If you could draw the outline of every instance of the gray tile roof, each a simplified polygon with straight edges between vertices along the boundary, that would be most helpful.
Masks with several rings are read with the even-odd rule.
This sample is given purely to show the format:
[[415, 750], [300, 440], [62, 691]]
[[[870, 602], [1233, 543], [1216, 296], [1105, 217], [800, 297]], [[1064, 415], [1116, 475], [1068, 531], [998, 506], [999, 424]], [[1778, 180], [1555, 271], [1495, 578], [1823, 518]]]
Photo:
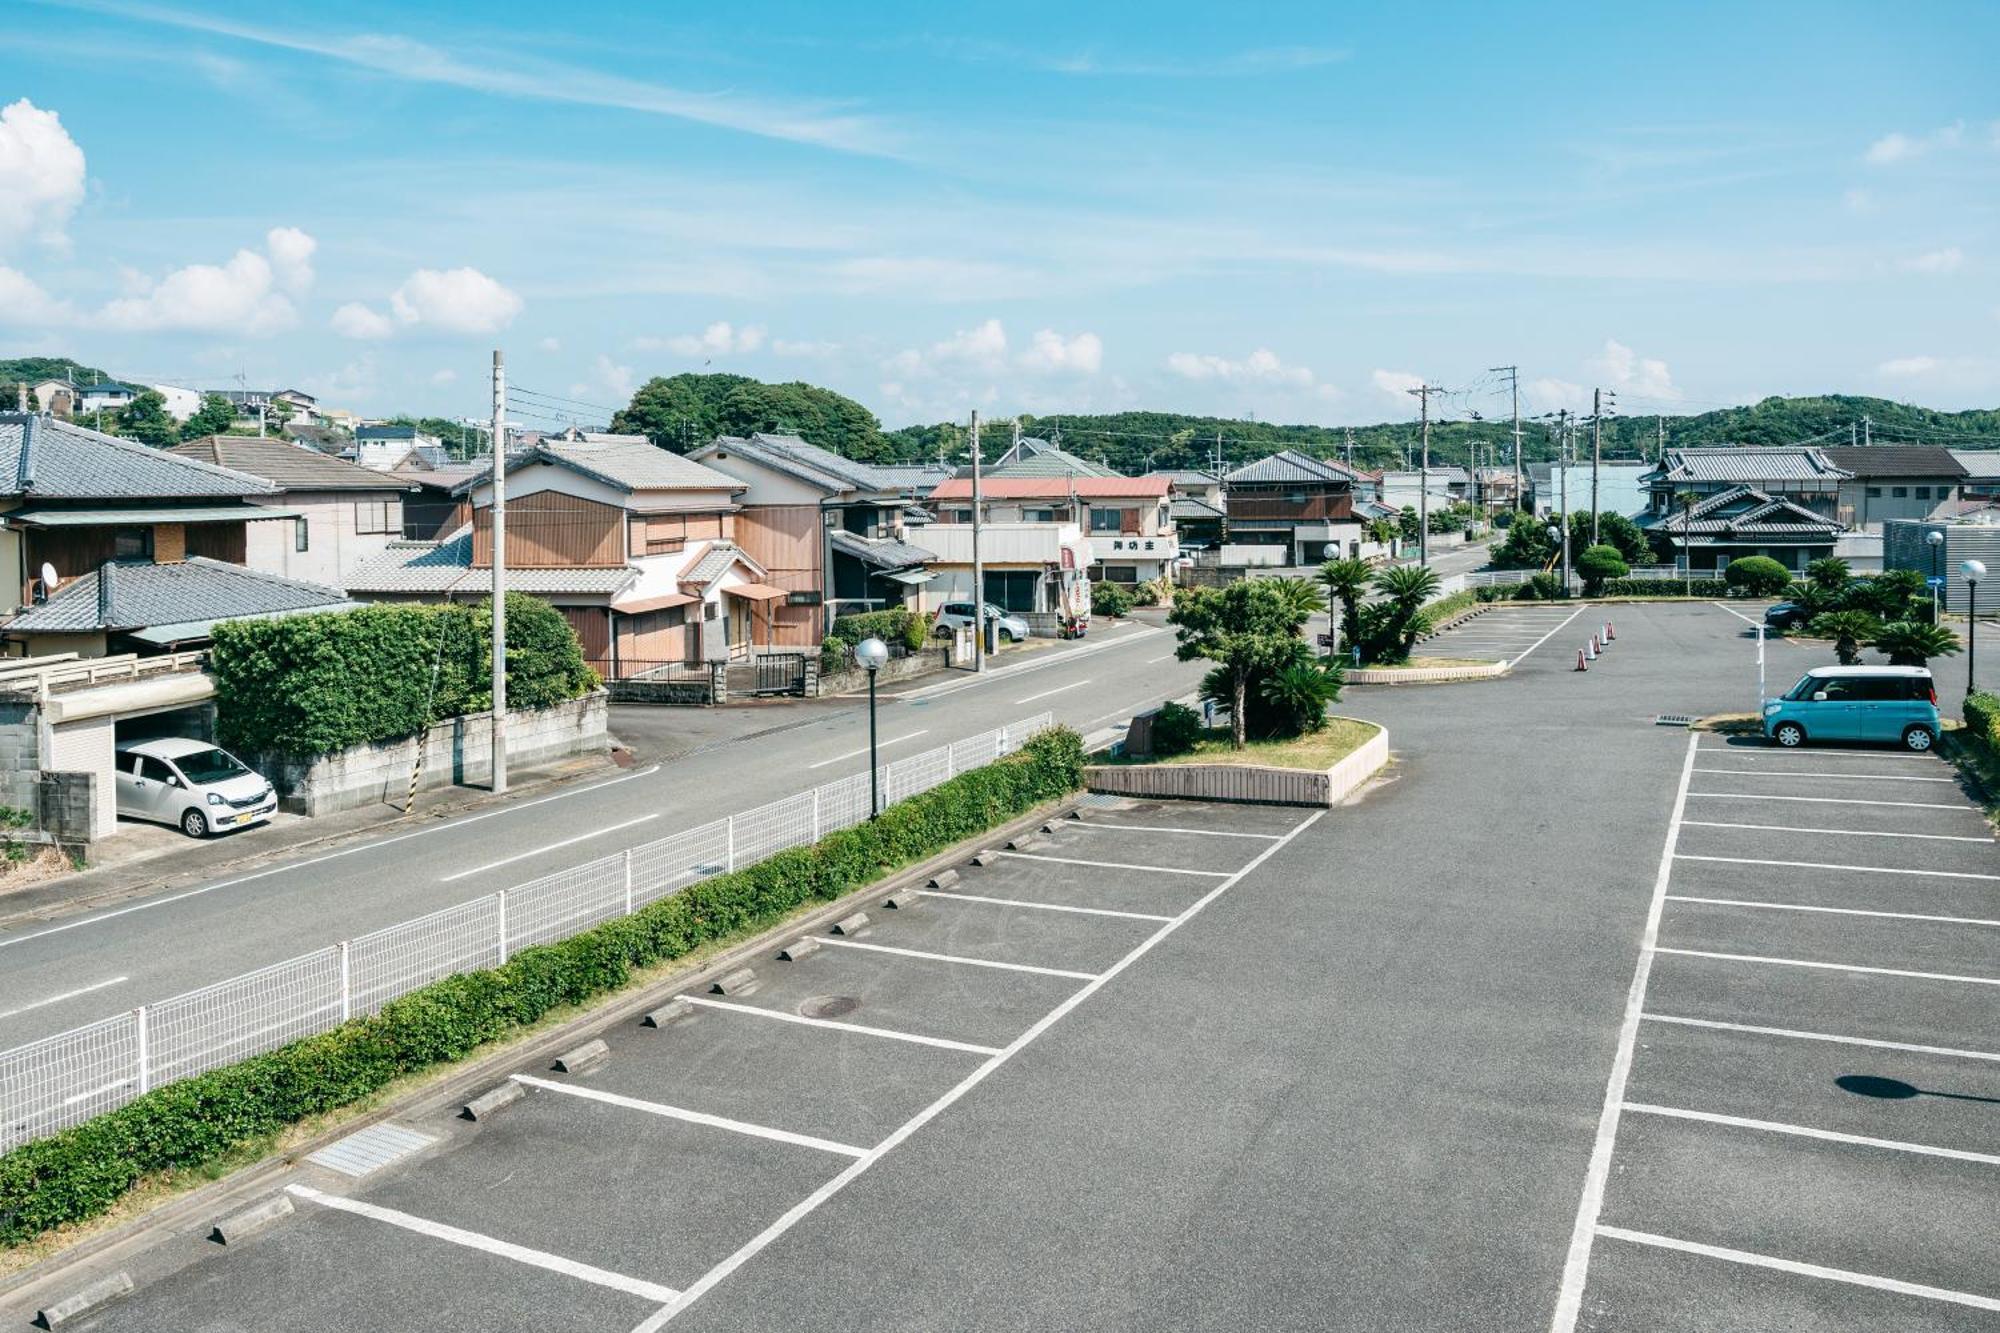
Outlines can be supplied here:
[[1948, 449], [1937, 446], [1875, 445], [1871, 446], [1829, 446], [1821, 450], [1829, 460], [1858, 478], [1960, 478], [1967, 475], [1967, 469]]
[[935, 554], [925, 549], [899, 540], [875, 538], [836, 529], [829, 534], [832, 547], [876, 567], [886, 569], [900, 569], [925, 563], [936, 558]]
[[706, 585], [714, 581], [739, 561], [744, 563], [761, 577], [764, 572], [741, 548], [729, 541], [716, 541], [710, 543], [696, 560], [684, 569], [678, 579], [683, 584]]
[[954, 470], [950, 465], [933, 462], [917, 464], [870, 465], [872, 470], [888, 488], [910, 493], [927, 492], [937, 484], [953, 475]]
[[1233, 470], [1226, 475], [1225, 481], [1232, 483], [1304, 483], [1351, 482], [1360, 478], [1360, 474], [1335, 460], [1315, 458], [1294, 450], [1284, 450]]
[[170, 450], [171, 454], [235, 470], [265, 480], [281, 490], [361, 490], [394, 491], [408, 489], [415, 483], [322, 454], [313, 449], [274, 437], [210, 436], [183, 442]]
[[848, 458], [803, 440], [798, 435], [759, 433], [746, 437], [721, 436], [692, 453], [697, 461], [732, 452], [837, 492], [851, 490], [879, 491], [905, 489], [909, 483], [876, 466]]
[[48, 499], [149, 499], [242, 496], [274, 493], [275, 488], [261, 479], [126, 440], [111, 437], [59, 419], [28, 414], [0, 414], [0, 495]]
[[1159, 475], [1165, 475], [1171, 484], [1177, 487], [1209, 487], [1221, 484], [1222, 476], [1200, 469], [1171, 469], [1162, 471]]
[[565, 467], [626, 492], [645, 490], [744, 490], [744, 483], [697, 462], [646, 442], [593, 443], [547, 439], [509, 459], [508, 472], [540, 462]]
[[1963, 467], [1968, 478], [1983, 480], [2000, 479], [2000, 449], [1984, 450], [1972, 450], [1956, 449], [1949, 451], [1957, 462]]
[[1074, 476], [1115, 477], [1122, 475], [1113, 468], [1076, 456], [1053, 445], [1035, 450], [1024, 450], [1019, 460], [995, 466], [988, 474], [997, 477], [1051, 477]]
[[1793, 536], [1810, 533], [1831, 536], [1841, 531], [1844, 525], [1787, 500], [1773, 497], [1750, 486], [1736, 486], [1703, 499], [1685, 515], [1677, 508], [1662, 512], [1647, 512], [1637, 520], [1638, 526], [1676, 538], [1684, 534], [1745, 538], [1765, 536]]
[[1224, 510], [1198, 499], [1184, 496], [1172, 499], [1170, 503], [1170, 515], [1177, 523], [1185, 520], [1202, 521], [1218, 520], [1224, 517]]
[[[491, 570], [471, 566], [472, 536], [469, 527], [440, 542], [390, 541], [382, 554], [364, 563], [345, 579], [349, 594], [451, 594], [475, 596], [490, 590]], [[624, 565], [608, 567], [550, 568], [508, 568], [505, 579], [509, 591], [535, 593], [614, 594], [637, 576], [634, 570]]]
[[346, 595], [330, 587], [253, 571], [244, 567], [202, 557], [192, 557], [183, 562], [166, 564], [107, 562], [97, 570], [67, 582], [52, 597], [5, 625], [9, 633], [87, 632], [100, 629], [124, 630], [186, 622], [203, 622], [344, 604]]
[[1830, 484], [1849, 478], [1853, 474], [1834, 464], [1823, 450], [1811, 446], [1725, 447], [1669, 448], [1662, 463], [1642, 479], [1649, 481], [1731, 482], [1816, 481]]

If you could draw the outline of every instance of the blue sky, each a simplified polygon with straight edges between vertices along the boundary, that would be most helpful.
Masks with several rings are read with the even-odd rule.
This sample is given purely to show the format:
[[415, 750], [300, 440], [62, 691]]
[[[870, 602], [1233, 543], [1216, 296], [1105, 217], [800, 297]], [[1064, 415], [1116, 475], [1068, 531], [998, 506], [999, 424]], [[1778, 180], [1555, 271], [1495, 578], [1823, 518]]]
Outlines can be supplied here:
[[132, 378], [301, 385], [360, 412], [481, 413], [489, 349], [504, 346], [515, 381], [545, 394], [616, 407], [644, 377], [703, 367], [830, 384], [870, 405], [886, 422], [1145, 407], [1339, 424], [1408, 417], [1416, 376], [1485, 396], [1451, 400], [1492, 409], [1490, 366], [1516, 361], [1533, 408], [1577, 404], [1597, 385], [1616, 388], [1626, 412], [1692, 411], [1776, 393], [1866, 392], [1949, 408], [2000, 403], [2000, 6], [1978, 5], [1409, 6], [601, 4], [579, 23], [545, 4], [144, 5], [6, 0], [10, 52], [0, 102], [0, 354], [64, 352]]

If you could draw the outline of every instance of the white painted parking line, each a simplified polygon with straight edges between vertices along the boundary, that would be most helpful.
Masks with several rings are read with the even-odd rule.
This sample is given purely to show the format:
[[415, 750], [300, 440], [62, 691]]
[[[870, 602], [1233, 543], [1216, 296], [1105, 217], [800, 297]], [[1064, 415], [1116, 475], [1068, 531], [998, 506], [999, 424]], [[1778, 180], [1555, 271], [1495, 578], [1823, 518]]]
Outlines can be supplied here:
[[1579, 608], [1557, 624], [1528, 648], [1512, 659], [1510, 665], [1517, 664], [1528, 656], [1582, 613], [1582, 608]]
[[999, 1054], [999, 1048], [866, 1025], [810, 1017], [800, 1014], [757, 1006], [731, 1003], [694, 995], [682, 994], [676, 998], [697, 1006], [802, 1025], [841, 1031], [949, 1050], [986, 1055]]
[[1950, 810], [1969, 812], [1971, 807], [1958, 803], [1903, 802], [1849, 798], [1830, 798], [1744, 793], [1702, 792], [1689, 792], [1688, 796], [1700, 798], [1849, 805]]
[[1037, 693], [1015, 701], [1018, 706], [1034, 702], [1048, 697], [1093, 683], [1092, 679], [1087, 678]]
[[687, 1288], [678, 1301], [668, 1304], [637, 1326], [631, 1333], [656, 1333], [716, 1286], [786, 1234], [888, 1154], [977, 1088], [985, 1079], [1197, 915], [1299, 835], [1317, 823], [1327, 812], [1318, 811], [1301, 821], [1290, 832], [1141, 943], [1101, 974], [1042, 1017], [1006, 1047], [889, 1135], [864, 1158], [839, 1173], [744, 1244]]
[[1983, 843], [1992, 846], [1995, 840], [1990, 836], [1962, 835], [1944, 835], [1888, 831], [1841, 829], [1818, 827], [1798, 827], [1777, 825], [1694, 820], [1686, 820], [1684, 826], [1690, 826], [1835, 836], [1879, 837]]
[[1961, 1305], [1984, 1310], [2000, 1311], [2000, 1299], [1956, 1291], [1879, 1276], [1828, 1267], [1611, 1226], [1596, 1228], [1598, 1235], [1631, 1243], [1672, 1250], [1740, 1264]]
[[1845, 915], [1978, 926], [2000, 927], [2000, 920], [1995, 920], [1877, 910], [1679, 895], [1669, 894], [1669, 901], [1763, 909]]
[[1786, 773], [1769, 770], [1743, 770], [1708, 768], [1696, 768], [1697, 773], [1816, 780], [1850, 780], [1895, 781], [1951, 784], [1957, 782], [1955, 778], [1915, 776], [1891, 774], [1811, 772]]
[[1643, 1016], [1646, 1021], [1743, 1033], [1901, 1051], [1920, 1054], [2000, 1062], [2000, 1052], [1986, 1052], [1780, 1028], [1648, 1013]]
[[1941, 762], [1933, 755], [1895, 752], [1885, 749], [1857, 749], [1817, 746], [1801, 750], [1789, 750], [1773, 745], [1755, 748], [1738, 746], [1699, 746], [1699, 754], [1723, 754], [1739, 757], [1773, 758], [1786, 761], [1831, 756], [1848, 756], [1872, 759], [1919, 762]]
[[658, 818], [661, 812], [656, 811], [639, 817], [539, 846], [533, 849], [475, 867], [439, 877], [439, 883], [448, 883], [495, 869], [581, 842], [596, 838]]
[[953, 892], [920, 891], [921, 896], [944, 899], [1068, 913], [1160, 922], [1172, 921], [1171, 916], [1067, 905], [1034, 902]]
[[1597, 1223], [1605, 1194], [1652, 965], [1694, 764], [1697, 735], [1691, 732], [1659, 862], [1652, 896], [1639, 944], [1639, 953], [1626, 1001], [1614, 1057], [1568, 1250], [1551, 1327], [1552, 1333], [1573, 1333], [1580, 1314]]
[[0, 1013], [0, 1020], [6, 1019], [57, 1003], [123, 983], [129, 979], [127, 976], [119, 976], [65, 992], [12, 1009]]
[[570, 1259], [343, 1196], [330, 1194], [300, 1184], [287, 1185], [287, 1193], [338, 1211], [347, 1212], [465, 1248], [475, 1250], [649, 1300], [671, 1302], [680, 1299], [680, 1292], [664, 1285], [599, 1268]]
[[1990, 1165], [2000, 1165], [2000, 1155], [1856, 1135], [1804, 1126], [1652, 1104], [1627, 1103], [1624, 1109], [1628, 1112], [1760, 1131], [1810, 1139]]
[[1692, 861], [1797, 868], [1803, 868], [1987, 881], [2000, 881], [2000, 875], [1979, 873], [1930, 870], [1900, 867], [1871, 866], [1772, 859], [1744, 858], [1689, 854], [1677, 854], [1675, 859]]
[[[862, 747], [827, 759], [806, 765], [808, 770], [821, 768], [868, 754], [869, 747]], [[921, 729], [879, 742], [878, 749], [896, 745], [929, 734], [929, 729]]]
[[1204, 877], [1228, 878], [1231, 872], [1226, 872], [1080, 859], [1040, 854], [1002, 851], [1001, 855], [1008, 858], [1100, 868], [1108, 868]]
[[524, 1085], [693, 1124], [726, 1130], [744, 1135], [856, 1158], [864, 1156], [867, 1150], [812, 1136], [640, 1099], [578, 1085], [561, 1083], [528, 1075], [514, 1074], [511, 1080]]
[[987, 959], [983, 959], [889, 946], [836, 937], [823, 937], [818, 941], [823, 945], [857, 949], [928, 960], [1090, 981], [1097, 979], [1097, 974]]
[[1119, 824], [1102, 820], [1093, 815], [1084, 821], [1080, 821], [1076, 826], [1087, 829], [1102, 829], [1148, 833], [1162, 833], [1274, 841], [1279, 840], [1284, 836], [1258, 833], [1201, 829], [1186, 827]]
[[2000, 985], [2000, 978], [1972, 976], [1880, 967], [1686, 949], [1660, 946], [1654, 952], [1727, 961], [1915, 978], [1973, 984]]

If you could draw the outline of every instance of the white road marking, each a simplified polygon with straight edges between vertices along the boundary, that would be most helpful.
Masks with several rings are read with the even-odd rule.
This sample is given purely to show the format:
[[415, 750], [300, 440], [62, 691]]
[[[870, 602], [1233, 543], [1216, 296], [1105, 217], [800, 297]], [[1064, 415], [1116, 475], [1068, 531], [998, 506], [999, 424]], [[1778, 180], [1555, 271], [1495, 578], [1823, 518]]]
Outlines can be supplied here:
[[1981, 977], [1890, 968], [1686, 949], [1660, 946], [1654, 952], [1729, 961], [1894, 976], [1975, 984], [2000, 985], [2000, 978]]
[[1906, 832], [1782, 826], [1776, 825], [1693, 820], [1686, 820], [1684, 825], [1692, 826], [1834, 836], [1857, 836], [1969, 842], [1993, 845], [1995, 840], [1991, 836], [1957, 835], [1941, 835]]
[[1173, 920], [1171, 916], [1078, 906], [1041, 903], [955, 892], [944, 892], [919, 890], [921, 896], [951, 900], [1069, 913], [1161, 922]]
[[1808, 773], [1783, 773], [1770, 770], [1740, 770], [1705, 768], [1699, 768], [1694, 771], [1706, 774], [1723, 774], [1741, 776], [1755, 776], [1765, 778], [1786, 778], [1816, 780], [1869, 780], [1937, 783], [1952, 784], [1957, 779], [1937, 777], [1923, 777], [1891, 774], [1814, 772]]
[[1647, 1021], [1760, 1035], [1902, 1051], [1913, 1053], [2000, 1062], [2000, 1052], [1986, 1052], [1771, 1027], [1648, 1013], [1643, 1016]]
[[1074, 865], [1097, 868], [1109, 868], [1202, 877], [1229, 878], [1230, 872], [1213, 871], [1071, 858], [1029, 853], [1002, 851], [1001, 855], [1008, 858]]
[[0, 949], [198, 896], [409, 840], [455, 829], [468, 824], [599, 790], [605, 787], [649, 776], [659, 771], [661, 765], [657, 765], [568, 791], [560, 792], [386, 838], [372, 840], [301, 861], [291, 862], [236, 878], [90, 915], [31, 933], [0, 939]]
[[1097, 978], [1097, 974], [987, 959], [983, 959], [869, 943], [845, 938], [823, 937], [819, 943], [826, 945], [865, 950], [921, 959], [1089, 981]]
[[2, 1020], [123, 983], [129, 979], [127, 976], [119, 976], [82, 987], [9, 1010], [0, 1012], [0, 1020]]
[[1669, 894], [1670, 901], [1752, 908], [1820, 913], [1980, 926], [2000, 926], [2000, 920], [1992, 920], [1949, 916], [1760, 901], [1678, 895]]
[[1582, 613], [1582, 608], [1578, 608], [1516, 657], [1510, 660], [1509, 666], [1516, 665], [1541, 646], [1548, 638], [1552, 637]]
[[2000, 1311], [2000, 1299], [1960, 1292], [1879, 1276], [1828, 1267], [1611, 1226], [1597, 1227], [1597, 1234], [1631, 1243], [1678, 1251], [1745, 1265], [1967, 1306], [1984, 1310]]
[[892, 696], [903, 699], [933, 699], [1025, 674], [1072, 663], [1081, 657], [1126, 646], [1167, 631], [1159, 628], [1144, 627], [1140, 633], [1107, 640], [1080, 648], [1063, 651], [1052, 657], [1045, 657], [996, 669], [962, 680], [920, 687]]
[[1871, 750], [1816, 746], [1801, 750], [1788, 750], [1772, 745], [1760, 747], [1724, 746], [1699, 746], [1699, 752], [1703, 754], [1723, 754], [1783, 760], [1809, 759], [1830, 756], [1848, 756], [1872, 759], [1923, 762], [1941, 762], [1933, 755], [1896, 752], [1884, 749]]
[[1640, 939], [1639, 955], [1630, 987], [1577, 1214], [1575, 1219], [1551, 1326], [1552, 1333], [1573, 1333], [1580, 1314], [1598, 1216], [1601, 1212], [1653, 960], [1694, 762], [1697, 734], [1690, 734], [1670, 821], [1657, 867], [1653, 892]]
[[2000, 1165], [2000, 1155], [1856, 1135], [1810, 1127], [1694, 1110], [1639, 1103], [1627, 1103], [1623, 1109], [1628, 1112], [1755, 1130], [1823, 1141], [1883, 1149], [1990, 1165]]
[[533, 849], [462, 871], [440, 877], [439, 883], [448, 883], [496, 869], [555, 850], [566, 847], [656, 819], [662, 813], [658, 811], [540, 846]]
[[1169, 654], [1164, 656], [1150, 659], [1144, 664], [1151, 665], [1157, 664], [1175, 659], [1177, 654]]
[[808, 1026], [837, 1030], [944, 1049], [986, 1055], [997, 1055], [1000, 1049], [976, 1044], [842, 1021], [808, 1017], [804, 1015], [757, 1006], [731, 1003], [698, 996], [684, 994], [676, 997], [697, 1006]]
[[1676, 859], [1692, 861], [1849, 871], [1988, 881], [2000, 881], [2000, 875], [1979, 873], [1930, 870], [1901, 867], [1868, 866], [1788, 860], [1728, 857], [1678, 853]]
[[1303, 820], [1293, 830], [1144, 941], [1104, 972], [1049, 1012], [1005, 1048], [885, 1138], [868, 1155], [847, 1168], [766, 1227], [683, 1292], [678, 1300], [668, 1304], [635, 1328], [631, 1333], [656, 1333], [713, 1288], [783, 1236], [894, 1149], [978, 1087], [990, 1075], [1194, 917], [1298, 835], [1318, 822], [1326, 813], [1320, 810]]
[[[865, 746], [831, 758], [806, 765], [807, 770], [817, 769], [856, 758], [867, 754], [869, 748]], [[902, 743], [930, 733], [928, 729], [921, 729], [901, 736], [880, 741], [877, 747], [879, 749]]]
[[1900, 802], [1851, 798], [1829, 798], [1742, 793], [1706, 792], [1690, 792], [1689, 796], [1701, 798], [1796, 802], [1907, 808], [1938, 809], [1969, 812], [1969, 806], [1953, 803]]
[[864, 1156], [867, 1150], [816, 1137], [644, 1100], [589, 1087], [564, 1083], [516, 1073], [511, 1080], [528, 1086], [693, 1124], [726, 1130], [744, 1135], [856, 1158]]
[[1101, 829], [1149, 833], [1187, 834], [1191, 835], [1275, 841], [1281, 839], [1282, 835], [1176, 827], [1120, 824], [1104, 821], [1093, 815], [1086, 820], [1078, 822], [1078, 826], [1087, 829]]
[[351, 1198], [327, 1193], [300, 1184], [287, 1185], [287, 1193], [338, 1211], [347, 1212], [445, 1242], [486, 1253], [649, 1300], [676, 1301], [681, 1293], [663, 1285], [595, 1267], [584, 1263]]
[[1015, 701], [1015, 705], [1024, 705], [1076, 688], [1093, 683], [1091, 677], [1081, 680], [1040, 692]]

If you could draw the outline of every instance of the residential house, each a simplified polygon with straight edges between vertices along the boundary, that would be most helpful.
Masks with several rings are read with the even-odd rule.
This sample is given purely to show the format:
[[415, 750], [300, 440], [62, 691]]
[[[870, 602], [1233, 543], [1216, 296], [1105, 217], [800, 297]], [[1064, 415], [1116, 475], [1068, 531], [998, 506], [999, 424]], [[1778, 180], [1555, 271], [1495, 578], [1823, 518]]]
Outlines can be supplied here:
[[1697, 572], [1722, 570], [1734, 559], [1755, 555], [1771, 557], [1789, 569], [1802, 572], [1811, 560], [1833, 555], [1844, 528], [1840, 521], [1794, 500], [1740, 484], [1710, 493], [1688, 510], [1646, 511], [1636, 521], [1678, 564]]
[[179, 385], [160, 383], [144, 386], [161, 395], [165, 411], [178, 423], [186, 423], [200, 408], [202, 399], [199, 392]]
[[146, 391], [145, 386], [129, 384], [113, 380], [105, 380], [90, 385], [76, 386], [76, 404], [74, 415], [81, 416], [104, 412], [116, 412], [131, 404], [138, 396]]
[[1169, 483], [1170, 511], [1169, 516], [1179, 534], [1182, 551], [1218, 548], [1226, 535], [1226, 517], [1223, 476], [1199, 468], [1161, 472]]
[[[1017, 611], [1059, 611], [1065, 573], [1081, 572], [1091, 580], [1133, 584], [1171, 576], [1180, 553], [1178, 533], [1172, 521], [1167, 478], [1156, 475], [1136, 478], [1114, 477], [1000, 477], [982, 480], [983, 528], [1012, 524], [1043, 530], [1037, 540], [1020, 542], [1021, 558], [1004, 576], [996, 577], [996, 564], [985, 560], [987, 600]], [[959, 475], [941, 483], [929, 493], [939, 522], [922, 530], [921, 540], [938, 554], [931, 567], [952, 576], [942, 581], [962, 596], [969, 593], [970, 544], [956, 536], [958, 527], [970, 528], [972, 480]], [[1074, 539], [1062, 534], [1074, 527]], [[963, 555], [964, 571], [955, 569]]]
[[1821, 451], [1831, 462], [1852, 475], [1840, 483], [1837, 515], [1848, 528], [1863, 532], [1881, 532], [1886, 521], [1900, 519], [1920, 521], [1949, 517], [1956, 513], [1960, 485], [1967, 479], [1968, 470], [1948, 449], [1935, 446], [1875, 445], [1867, 446], [1825, 446]]
[[995, 459], [982, 461], [985, 475], [1058, 476], [1065, 475], [1118, 476], [1118, 472], [1103, 464], [1084, 459], [1061, 448], [1060, 444], [1046, 439], [1025, 436], [1016, 439]]
[[255, 502], [274, 504], [296, 512], [289, 525], [267, 522], [250, 528], [244, 564], [255, 570], [337, 587], [363, 563], [383, 553], [389, 542], [404, 537], [403, 503], [416, 487], [398, 476], [367, 469], [275, 437], [227, 435], [184, 441], [170, 452], [263, 479], [276, 489]]
[[1428, 491], [1428, 507], [1434, 511], [1470, 499], [1470, 473], [1464, 468], [1437, 464], [1427, 470], [1387, 470], [1380, 474], [1380, 499], [1398, 512], [1404, 507], [1421, 508], [1420, 498]]
[[1962, 508], [1975, 503], [1984, 506], [2000, 498], [2000, 449], [1954, 449], [1949, 451], [1955, 461], [1964, 469], [1965, 475], [1959, 486]]
[[33, 407], [43, 413], [67, 419], [75, 415], [77, 396], [77, 388], [67, 380], [47, 379], [32, 386]]
[[299, 511], [280, 505], [277, 487], [255, 477], [38, 415], [0, 415], [0, 570], [11, 570], [17, 596], [10, 594], [0, 634], [17, 655], [75, 652], [85, 657], [127, 652], [146, 654], [205, 644], [215, 621], [346, 605], [337, 588], [245, 568], [253, 528], [290, 533]]
[[737, 543], [766, 569], [770, 583], [786, 592], [784, 601], [773, 606], [777, 644], [818, 645], [840, 614], [901, 606], [935, 575], [926, 567], [932, 552], [909, 539], [908, 516], [918, 479], [939, 480], [933, 469], [885, 468], [852, 460], [791, 435], [757, 433], [745, 438], [721, 436], [688, 456], [745, 484], [735, 527]]
[[354, 431], [352, 445], [341, 454], [361, 466], [384, 471], [399, 468], [414, 453], [426, 463], [435, 466], [447, 462], [448, 456], [440, 439], [411, 425], [376, 424], [361, 426]]
[[[1589, 461], [1549, 462], [1529, 463], [1525, 469], [1531, 504], [1537, 515], [1554, 515], [1566, 504], [1571, 513], [1590, 510], [1593, 467]], [[1656, 465], [1646, 460], [1603, 460], [1596, 469], [1598, 512], [1634, 517], [1650, 506], [1651, 492], [1648, 477]]]
[[[546, 599], [563, 614], [577, 634], [587, 660], [606, 677], [622, 678], [671, 664], [746, 656], [773, 643], [772, 605], [787, 594], [768, 582], [767, 571], [736, 542], [737, 502], [745, 483], [650, 444], [600, 444], [548, 440], [510, 455], [506, 467], [506, 587]], [[470, 506], [470, 521], [438, 541], [398, 541], [346, 579], [348, 592], [374, 600], [468, 600], [489, 597], [492, 583], [492, 491], [489, 473], [477, 471], [458, 483]]]
[[1233, 547], [1277, 548], [1284, 558], [1255, 562], [1308, 566], [1357, 552], [1365, 534], [1362, 517], [1356, 513], [1357, 491], [1373, 490], [1376, 479], [1337, 460], [1286, 450], [1235, 468], [1225, 476], [1228, 543]]
[[[1678, 511], [1677, 496], [1688, 492], [1703, 499], [1747, 487], [1767, 497], [1784, 500], [1838, 524], [1840, 486], [1853, 475], [1831, 461], [1826, 450], [1811, 446], [1717, 446], [1669, 448], [1661, 461], [1640, 478], [1649, 493], [1646, 511], [1653, 524]], [[1578, 465], [1571, 477], [1570, 509], [1587, 508], [1588, 466]], [[1573, 487], [1579, 473], [1585, 478], [1585, 503], [1579, 506]]]
[[491, 457], [476, 458], [445, 467], [432, 467], [413, 455], [387, 475], [411, 488], [403, 500], [403, 539], [433, 542], [453, 533], [471, 521], [470, 483], [477, 477], [491, 474]]

